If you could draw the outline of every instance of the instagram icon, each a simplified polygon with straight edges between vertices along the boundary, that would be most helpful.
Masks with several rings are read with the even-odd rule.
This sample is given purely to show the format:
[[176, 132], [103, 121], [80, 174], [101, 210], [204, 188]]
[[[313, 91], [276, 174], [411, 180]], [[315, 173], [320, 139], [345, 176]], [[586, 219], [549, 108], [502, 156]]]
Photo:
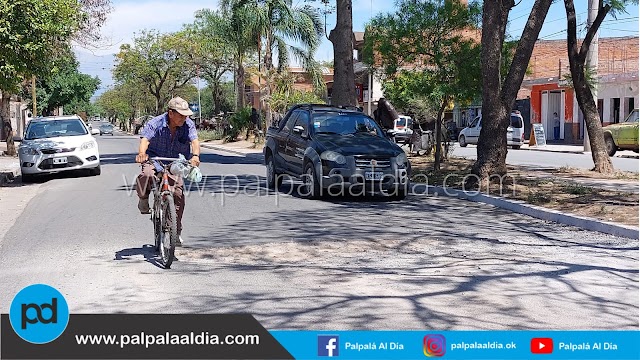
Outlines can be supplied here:
[[424, 355], [428, 357], [441, 357], [445, 355], [446, 349], [446, 341], [444, 335], [434, 334], [429, 334], [424, 337], [423, 342], [423, 347]]

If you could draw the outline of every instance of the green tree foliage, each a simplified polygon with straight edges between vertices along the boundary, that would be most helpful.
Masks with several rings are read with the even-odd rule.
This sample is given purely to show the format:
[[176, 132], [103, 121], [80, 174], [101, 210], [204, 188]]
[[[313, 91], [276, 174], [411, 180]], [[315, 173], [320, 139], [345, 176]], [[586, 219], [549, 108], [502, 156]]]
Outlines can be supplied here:
[[218, 89], [219, 92], [216, 96], [219, 102], [217, 111], [215, 105], [212, 99], [214, 98], [213, 91], [214, 91], [212, 86], [208, 86], [201, 90], [201, 106], [203, 118], [208, 119], [218, 115], [222, 112], [227, 113], [234, 111], [235, 107], [235, 99], [234, 84], [231, 82], [222, 82]]
[[[324, 32], [319, 12], [313, 6], [294, 6], [292, 0], [222, 0], [221, 7], [236, 17], [242, 17], [244, 25], [248, 27], [249, 33], [253, 34], [263, 67], [259, 67], [258, 75], [264, 80], [264, 86], [261, 90], [266, 114], [265, 121], [270, 124], [271, 118], [271, 112], [272, 78], [275, 72], [280, 73], [288, 70], [290, 57], [290, 53], [298, 59], [309, 75], [317, 91], [325, 91], [325, 86], [320, 65], [314, 58], [315, 53]], [[278, 61], [277, 66], [273, 66], [276, 53]]]
[[196, 75], [196, 67], [190, 55], [194, 52], [194, 44], [190, 41], [187, 32], [163, 34], [153, 31], [145, 31], [134, 38], [134, 45], [126, 44], [121, 46], [120, 51], [116, 56], [116, 66], [113, 71], [114, 77], [119, 83], [136, 82], [140, 84], [145, 84], [143, 88], [156, 99], [155, 113], [159, 113], [176, 91], [186, 86]]
[[473, 35], [473, 30], [479, 19], [480, 7], [475, 3], [465, 6], [456, 1], [424, 1], [402, 0], [397, 3], [398, 9], [396, 13], [375, 17], [368, 27], [365, 46], [365, 60], [372, 66], [381, 66], [386, 88], [400, 107], [407, 107], [410, 103], [423, 102], [422, 109], [437, 109], [436, 137], [437, 141], [435, 168], [439, 170], [442, 116], [447, 106], [453, 101], [461, 103], [469, 102], [479, 94], [481, 85], [480, 70], [480, 47]]
[[9, 102], [10, 96], [18, 92], [23, 81], [33, 76], [41, 76], [50, 72], [50, 63], [61, 53], [68, 48], [68, 41], [79, 28], [78, 15], [80, 8], [78, 1], [74, 0], [0, 0], [0, 94], [2, 98], [0, 105], [0, 116], [7, 139], [7, 151], [11, 156], [16, 154], [15, 146], [13, 142], [13, 132], [10, 119]]
[[208, 93], [211, 98], [213, 107], [210, 112], [216, 114], [220, 112], [225, 100], [225, 95], [223, 85], [225, 76], [234, 70], [234, 57], [233, 59], [234, 48], [223, 33], [224, 29], [224, 20], [219, 13], [208, 10], [202, 10], [196, 13], [196, 19], [194, 23], [186, 28], [195, 45], [195, 52], [191, 55], [196, 66], [198, 74], [205, 79], [209, 87]]
[[[39, 78], [36, 84], [36, 89], [37, 95], [36, 102], [38, 113], [51, 113], [54, 109], [63, 106], [65, 114], [74, 114], [81, 111], [86, 111], [91, 97], [99, 87], [101, 81], [96, 77], [92, 77], [86, 74], [83, 74], [78, 71], [79, 64], [71, 52], [59, 60], [57, 65], [52, 68], [52, 73], [48, 76], [43, 78]], [[31, 99], [31, 83], [27, 83], [28, 85], [23, 88], [23, 98], [27, 99]], [[32, 107], [31, 100], [28, 105]]]

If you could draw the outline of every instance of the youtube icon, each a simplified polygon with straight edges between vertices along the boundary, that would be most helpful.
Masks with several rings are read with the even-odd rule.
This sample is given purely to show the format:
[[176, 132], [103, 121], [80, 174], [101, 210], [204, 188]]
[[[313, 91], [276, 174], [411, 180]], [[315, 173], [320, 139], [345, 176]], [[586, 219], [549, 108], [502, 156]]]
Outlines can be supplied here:
[[534, 354], [551, 354], [553, 351], [553, 339], [551, 338], [533, 338], [531, 341], [531, 352]]

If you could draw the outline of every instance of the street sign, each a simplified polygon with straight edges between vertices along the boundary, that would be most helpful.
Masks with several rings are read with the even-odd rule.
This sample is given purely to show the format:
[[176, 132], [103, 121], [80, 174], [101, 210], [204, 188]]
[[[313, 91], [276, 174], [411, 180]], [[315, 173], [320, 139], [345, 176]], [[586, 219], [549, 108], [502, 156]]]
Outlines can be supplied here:
[[189, 105], [191, 110], [194, 112], [198, 112], [199, 110], [199, 104], [195, 103], [193, 103]]

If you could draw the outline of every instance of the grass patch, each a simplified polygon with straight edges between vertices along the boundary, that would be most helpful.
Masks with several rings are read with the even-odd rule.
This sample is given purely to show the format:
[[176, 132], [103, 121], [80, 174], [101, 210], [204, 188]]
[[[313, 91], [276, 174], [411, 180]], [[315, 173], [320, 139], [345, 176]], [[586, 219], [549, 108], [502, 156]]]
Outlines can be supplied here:
[[[587, 170], [573, 168], [566, 166], [559, 169], [532, 169], [525, 166], [508, 166], [508, 175], [499, 182], [500, 178], [493, 179], [486, 189], [485, 184], [479, 189], [464, 189], [479, 191], [484, 194], [508, 198], [568, 213], [610, 221], [638, 227], [639, 223], [639, 210], [638, 194], [611, 190], [606, 187], [601, 188], [596, 185], [585, 186], [579, 181], [593, 179], [600, 181], [614, 179], [616, 175], [619, 180], [637, 181], [638, 174], [622, 172], [614, 174], [600, 174]], [[411, 156], [410, 160], [412, 165], [412, 181], [463, 190], [465, 177], [471, 174], [473, 161], [454, 157], [441, 164], [441, 170], [433, 171], [433, 157], [421, 157]]]
[[550, 195], [542, 192], [532, 192], [527, 195], [526, 201], [531, 204], [537, 205], [538, 204], [546, 204], [551, 203], [552, 199]]
[[594, 189], [590, 187], [584, 186], [580, 184], [572, 183], [574, 184], [569, 184], [564, 186], [563, 189], [565, 193], [573, 195], [587, 195], [593, 193]]
[[223, 139], [223, 132], [221, 129], [220, 131], [214, 130], [199, 130], [198, 133], [198, 137], [200, 141], [212, 141], [219, 140]]

